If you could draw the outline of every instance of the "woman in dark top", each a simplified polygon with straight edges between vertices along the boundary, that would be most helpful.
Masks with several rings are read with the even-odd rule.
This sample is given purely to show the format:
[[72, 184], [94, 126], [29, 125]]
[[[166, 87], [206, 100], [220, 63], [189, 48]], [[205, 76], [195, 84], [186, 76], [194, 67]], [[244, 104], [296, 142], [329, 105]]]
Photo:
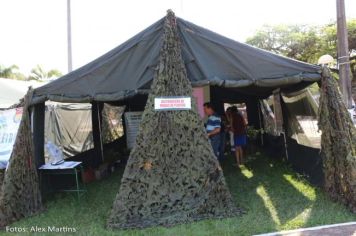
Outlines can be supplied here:
[[246, 123], [244, 118], [242, 114], [238, 111], [237, 107], [231, 107], [233, 108], [227, 110], [227, 115], [230, 122], [230, 130], [234, 133], [235, 156], [237, 164], [238, 165], [239, 165], [243, 164], [243, 146], [245, 146], [247, 142], [246, 129]]

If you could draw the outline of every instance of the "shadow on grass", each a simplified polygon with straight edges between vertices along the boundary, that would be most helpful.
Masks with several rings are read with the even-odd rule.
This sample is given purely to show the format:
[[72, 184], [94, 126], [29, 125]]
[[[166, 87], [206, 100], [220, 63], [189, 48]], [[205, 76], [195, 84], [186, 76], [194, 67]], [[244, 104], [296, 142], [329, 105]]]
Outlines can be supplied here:
[[240, 218], [236, 219], [236, 223], [239, 225], [238, 230], [233, 233], [241, 235], [248, 235], [253, 232], [256, 232], [256, 228], [260, 229], [259, 232], [268, 232], [276, 230], [276, 225], [272, 218], [269, 216], [269, 212], [264, 203], [263, 199], [259, 197], [258, 193], [255, 191], [257, 187], [258, 183], [254, 171], [256, 170], [242, 167], [238, 168], [232, 165], [235, 161], [232, 161], [232, 157], [228, 157], [229, 159], [222, 164], [226, 180], [228, 184], [231, 193], [237, 205], [243, 209], [246, 213]]
[[[232, 166], [232, 157], [223, 163], [224, 172], [231, 191], [239, 205], [246, 208], [247, 212], [242, 218], [240, 223], [246, 227], [255, 227], [251, 230], [245, 230], [249, 233], [263, 233], [312, 226], [337, 223], [355, 220], [356, 216], [348, 211], [345, 207], [340, 204], [331, 202], [321, 189], [311, 186], [304, 177], [296, 173], [285, 163], [281, 161], [272, 159], [260, 153], [248, 156], [246, 164], [237, 168]], [[259, 224], [257, 228], [255, 224]]]
[[[246, 215], [242, 217], [241, 224], [248, 228], [246, 232], [260, 233], [267, 232], [271, 232], [281, 230], [282, 226], [296, 218], [303, 213], [305, 209], [310, 207], [314, 202], [302, 193], [298, 188], [293, 185], [294, 182], [289, 180], [290, 176], [294, 174], [282, 162], [274, 161], [258, 153], [249, 157], [246, 164], [237, 168], [232, 166], [233, 161], [231, 157], [223, 163], [224, 172], [231, 191], [238, 204], [246, 209]], [[247, 227], [255, 227], [250, 229]]]
[[303, 186], [295, 186], [295, 184], [301, 185], [300, 181], [295, 181], [292, 176], [295, 174], [283, 163], [269, 160], [266, 156], [261, 156], [253, 162], [251, 162], [246, 164], [247, 169], [249, 169], [255, 174], [252, 180], [255, 184], [255, 188], [257, 193], [264, 203], [264, 205], [268, 210], [271, 217], [277, 225], [282, 225], [295, 218], [303, 212], [303, 210], [311, 206], [314, 199], [311, 199], [303, 193], [299, 187]]

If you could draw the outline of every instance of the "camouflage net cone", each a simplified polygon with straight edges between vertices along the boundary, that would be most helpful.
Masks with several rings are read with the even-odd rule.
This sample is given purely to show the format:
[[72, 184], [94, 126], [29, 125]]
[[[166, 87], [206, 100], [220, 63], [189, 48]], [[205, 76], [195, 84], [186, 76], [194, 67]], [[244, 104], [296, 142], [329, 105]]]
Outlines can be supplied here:
[[7, 225], [24, 217], [30, 216], [36, 213], [42, 209], [41, 195], [40, 193], [37, 173], [34, 158], [33, 146], [30, 125], [30, 118], [28, 110], [28, 105], [32, 96], [32, 91], [29, 91], [25, 98], [25, 102], [23, 114], [16, 139], [10, 159], [8, 169], [6, 170], [0, 192], [0, 229]]
[[241, 212], [235, 206], [225, 181], [221, 167], [215, 157], [194, 103], [192, 101], [192, 110], [184, 111], [154, 111], [154, 97], [163, 96], [192, 96], [192, 90], [191, 85], [187, 78], [186, 70], [182, 59], [180, 46], [174, 13], [169, 10], [165, 22], [163, 43], [160, 53], [160, 58], [158, 67], [147, 102], [142, 121], [136, 141], [136, 145], [132, 151], [123, 176], [118, 194], [114, 202], [112, 211], [108, 223], [108, 227], [124, 229], [131, 228], [141, 228], [161, 225], [167, 226], [210, 218], [219, 218], [236, 216]]
[[5, 173], [5, 169], [0, 169], [0, 192], [1, 190], [1, 186], [2, 186]]
[[348, 112], [342, 100], [342, 98], [336, 82], [331, 76], [329, 71], [327, 68], [323, 68], [323, 72], [319, 112], [319, 127], [322, 132], [321, 148], [323, 159], [325, 182], [324, 184], [326, 191], [333, 199], [341, 202], [348, 206], [353, 212], [356, 212], [356, 130]]

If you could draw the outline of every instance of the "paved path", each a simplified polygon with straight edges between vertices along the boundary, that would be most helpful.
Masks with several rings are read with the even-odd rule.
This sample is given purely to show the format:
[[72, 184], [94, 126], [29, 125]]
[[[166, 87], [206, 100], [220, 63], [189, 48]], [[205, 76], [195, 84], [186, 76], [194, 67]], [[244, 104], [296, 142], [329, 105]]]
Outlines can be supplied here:
[[321, 226], [308, 228], [296, 229], [298, 230], [284, 231], [271, 233], [258, 235], [259, 236], [340, 236], [356, 236], [356, 222], [350, 222], [348, 223], [338, 224]]

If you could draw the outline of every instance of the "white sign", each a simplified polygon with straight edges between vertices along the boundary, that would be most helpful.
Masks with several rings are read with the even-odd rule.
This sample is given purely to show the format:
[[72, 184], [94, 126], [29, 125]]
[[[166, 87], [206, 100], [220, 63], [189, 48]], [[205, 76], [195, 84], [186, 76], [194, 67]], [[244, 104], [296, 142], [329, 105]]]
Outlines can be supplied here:
[[154, 99], [154, 106], [155, 110], [190, 110], [191, 108], [191, 97], [158, 97]]
[[8, 110], [0, 111], [0, 169], [2, 169], [6, 168], [8, 160], [9, 160], [12, 152], [13, 146], [15, 142], [18, 130], [22, 116], [23, 110], [22, 108], [15, 108], [17, 109], [12, 109]]
[[143, 112], [125, 112], [124, 115], [125, 119], [126, 135], [127, 147], [130, 149], [132, 149], [135, 144], [136, 138], [139, 128], [142, 118], [142, 116]]

